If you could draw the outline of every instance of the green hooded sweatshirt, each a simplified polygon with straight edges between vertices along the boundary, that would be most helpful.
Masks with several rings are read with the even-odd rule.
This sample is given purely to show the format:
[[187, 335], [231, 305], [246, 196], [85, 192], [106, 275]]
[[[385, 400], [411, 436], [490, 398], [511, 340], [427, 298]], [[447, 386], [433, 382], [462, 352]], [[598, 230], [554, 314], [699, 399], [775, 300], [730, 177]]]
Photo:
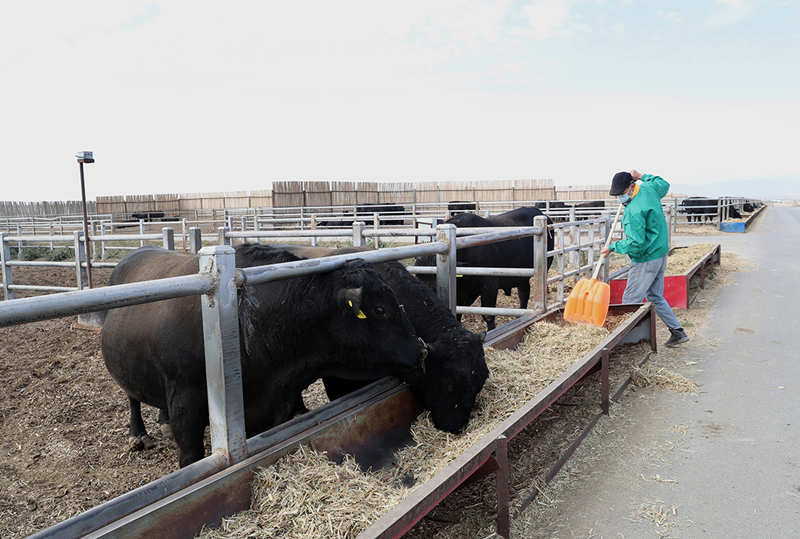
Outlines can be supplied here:
[[624, 209], [622, 221], [625, 235], [625, 239], [610, 243], [610, 249], [616, 252], [629, 255], [633, 262], [642, 263], [659, 258], [667, 254], [669, 248], [668, 243], [668, 226], [661, 207], [661, 200], [669, 190], [669, 183], [659, 176], [648, 174], [643, 174], [638, 192], [630, 201]]

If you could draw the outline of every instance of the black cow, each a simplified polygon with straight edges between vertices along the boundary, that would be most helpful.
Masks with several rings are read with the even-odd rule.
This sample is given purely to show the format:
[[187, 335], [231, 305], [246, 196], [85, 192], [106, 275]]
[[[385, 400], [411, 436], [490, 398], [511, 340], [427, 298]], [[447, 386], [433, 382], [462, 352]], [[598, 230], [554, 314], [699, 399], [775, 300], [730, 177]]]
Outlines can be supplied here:
[[733, 219], [737, 219], [742, 218], [741, 214], [735, 206], [729, 206], [728, 209], [728, 217]]
[[394, 225], [401, 226], [405, 224], [404, 215], [398, 215], [406, 212], [405, 207], [398, 205], [367, 205], [356, 207], [357, 217], [350, 217], [340, 220], [330, 220], [322, 221], [317, 224], [318, 227], [337, 227], [352, 226], [353, 222], [360, 221], [366, 222], [367, 224], [372, 223], [374, 213], [382, 214], [387, 213], [394, 214], [387, 216], [380, 216], [380, 225]]
[[[390, 288], [368, 264], [356, 260], [335, 271], [264, 284], [243, 286], [238, 295], [242, 382], [247, 436], [251, 436], [292, 418], [296, 394], [320, 376], [367, 379], [388, 375], [408, 376], [416, 373], [427, 352]], [[203, 457], [203, 433], [208, 421], [202, 317], [200, 297], [192, 296], [108, 310], [101, 336], [102, 353], [110, 374], [128, 395], [131, 408], [130, 435], [138, 439], [148, 437], [140, 414], [140, 402], [164, 409], [177, 445], [181, 468]], [[113, 285], [197, 273], [198, 257], [152, 248], [135, 250], [114, 269], [109, 284]], [[252, 244], [236, 247], [236, 266], [245, 267], [300, 260], [296, 256]]]
[[539, 202], [535, 203], [535, 207], [542, 210], [555, 222], [564, 222], [568, 221], [568, 217], [562, 214], [564, 213], [559, 211], [559, 215], [554, 217], [550, 216], [549, 211], [554, 210], [560, 210], [567, 209], [569, 206], [562, 201], [550, 201], [548, 202]]
[[586, 211], [584, 210], [601, 209], [605, 208], [605, 201], [588, 201], [573, 205], [576, 209], [576, 213], [575, 220], [585, 220], [599, 217], [601, 213], [600, 211]]
[[[517, 239], [459, 250], [456, 263], [460, 266], [533, 268], [533, 240], [529, 238]], [[530, 279], [522, 277], [465, 276], [457, 279], [457, 305], [471, 305], [479, 296], [483, 307], [495, 307], [498, 288], [503, 290], [509, 296], [513, 287], [518, 289], [520, 308], [527, 308], [530, 295]], [[487, 219], [474, 214], [466, 213], [455, 216], [445, 222], [454, 224], [458, 227], [505, 227], [532, 226], [534, 217], [543, 214], [539, 209], [532, 207], [522, 207]], [[435, 258], [431, 256], [418, 258], [414, 265], [426, 266], [435, 265]], [[547, 250], [553, 250], [553, 229], [547, 229]], [[435, 287], [435, 275], [419, 275], [420, 279]], [[495, 316], [485, 315], [488, 330], [495, 329]], [[547, 263], [548, 270], [552, 262], [552, 257], [548, 257]], [[547, 216], [548, 225], [553, 221]]]
[[560, 209], [567, 208], [567, 205], [562, 201], [551, 201], [547, 202], [536, 202], [535, 207], [539, 209], [547, 209], [549, 204], [549, 209]]
[[751, 213], [755, 211], [755, 208], [753, 204], [749, 202], [745, 202], [743, 206], [743, 211], [747, 213]]
[[475, 202], [461, 201], [449, 201], [448, 204], [448, 211], [451, 216], [461, 213], [473, 211], [477, 210], [477, 206]]
[[705, 221], [712, 221], [717, 216], [718, 212], [717, 208], [719, 199], [713, 198], [693, 197], [689, 197], [680, 202], [681, 211], [686, 214], [689, 222], [695, 221], [700, 222], [704, 216]]
[[[421, 405], [430, 411], [433, 424], [439, 429], [454, 433], [461, 431], [468, 422], [475, 400], [489, 374], [484, 358], [482, 336], [474, 334], [463, 328], [447, 307], [436, 295], [432, 289], [413, 276], [399, 262], [385, 262], [373, 266], [391, 288], [407, 314], [418, 336], [424, 340], [428, 347], [425, 372], [407, 378], [412, 391]], [[304, 258], [313, 258], [362, 251], [358, 248], [335, 249], [289, 246], [280, 246], [294, 255]], [[324, 382], [328, 396], [332, 400], [362, 387], [365, 383], [325, 376]]]

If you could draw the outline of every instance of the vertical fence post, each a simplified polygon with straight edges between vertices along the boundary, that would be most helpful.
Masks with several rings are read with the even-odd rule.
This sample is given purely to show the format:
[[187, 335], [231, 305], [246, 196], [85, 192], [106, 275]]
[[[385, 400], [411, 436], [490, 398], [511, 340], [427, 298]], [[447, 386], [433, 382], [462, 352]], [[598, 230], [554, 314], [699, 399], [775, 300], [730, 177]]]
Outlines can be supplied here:
[[[106, 242], [104, 238], [100, 242], [101, 247], [100, 254], [100, 259], [105, 259], [107, 255], [106, 250]], [[101, 237], [106, 235], [106, 224], [103, 220], [100, 223], [100, 233]], [[109, 227], [111, 226], [109, 223]]]
[[495, 441], [495, 461], [498, 467], [496, 474], [496, 495], [497, 499], [496, 524], [496, 529], [497, 535], [506, 539], [510, 539], [509, 496], [509, 467], [508, 463], [507, 438], [505, 435], [500, 435]]
[[672, 207], [668, 206], [664, 208], [667, 225], [668, 248], [671, 248], [672, 244], [672, 228], [671, 223], [673, 218], [672, 211]]
[[247, 457], [241, 370], [237, 301], [237, 289], [234, 282], [235, 266], [235, 250], [229, 246], [204, 247], [200, 252], [200, 271], [209, 273], [219, 281], [213, 292], [201, 296], [208, 404], [212, 451], [221, 452], [227, 457], [230, 465]]
[[50, 239], [49, 244], [49, 248], [51, 252], [53, 251], [55, 247], [53, 238], [52, 238], [54, 234], [54, 224], [51, 222], [49, 225], [49, 233]]
[[675, 233], [677, 232], [677, 227], [678, 205], [678, 199], [674, 197], [673, 202], [673, 215], [672, 228], [672, 232]]
[[[610, 213], [611, 212], [603, 212], [602, 217], [604, 221], [600, 226], [600, 232], [601, 244], [604, 244], [609, 234], [613, 233], [610, 229], [612, 219]], [[604, 260], [600, 268], [599, 279], [603, 282], [609, 282], [609, 275], [610, 263], [608, 255]]]
[[175, 250], [174, 239], [174, 232], [173, 228], [169, 227], [162, 227], [162, 247], [169, 250], [173, 251]]
[[[17, 254], [17, 259], [21, 260], [22, 259], [23, 247], [23, 241], [20, 239], [18, 239], [17, 244], [18, 253]], [[17, 224], [16, 227], [16, 234], [18, 237], [22, 236], [22, 230], [21, 225]]]
[[547, 307], [547, 231], [547, 221], [546, 217], [540, 215], [533, 218], [533, 226], [542, 228], [542, 233], [533, 235], [533, 264], [534, 274], [533, 291], [534, 309], [540, 312], [544, 312]]
[[232, 245], [232, 238], [228, 237], [228, 232], [231, 230], [227, 227], [218, 227], [218, 245]]
[[718, 228], [721, 229], [722, 219], [722, 197], [717, 198], [717, 220]]
[[92, 253], [96, 255], [98, 251], [98, 242], [95, 238], [97, 235], [97, 221], [94, 219], [92, 219], [91, 224], [91, 229], [92, 249]]
[[[311, 226], [311, 230], [314, 231], [316, 230], [316, 216], [312, 213], [310, 222]], [[317, 238], [315, 235], [311, 237], [311, 243], [312, 247], [316, 247], [317, 245]]]
[[587, 265], [590, 266], [590, 271], [593, 271], [594, 262], [595, 258], [595, 230], [596, 226], [593, 222], [589, 227], [588, 231], [589, 239], [589, 244], [590, 246], [587, 252]]
[[181, 227], [182, 247], [185, 252], [187, 249], [187, 220], [186, 218], [182, 218], [181, 223]]
[[[145, 231], [144, 219], [139, 218], [139, 234], [142, 235], [146, 232]], [[143, 239], [140, 239], [139, 244], [140, 247], [144, 247], [145, 243]]]
[[246, 215], [242, 215], [240, 219], [240, 223], [241, 229], [243, 232], [246, 231], [247, 227], [247, 217]]
[[88, 286], [88, 282], [86, 268], [83, 266], [86, 261], [86, 243], [82, 239], [82, 231], [78, 230], [73, 232], [73, 240], [75, 257], [76, 275], [77, 286], [81, 291]]
[[457, 262], [456, 239], [456, 226], [452, 224], [442, 224], [437, 226], [437, 241], [444, 242], [448, 245], [448, 252], [436, 255], [436, 287], [438, 297], [446, 304], [453, 314], [456, 314], [456, 278]]
[[0, 270], [2, 274], [2, 281], [4, 300], [14, 299], [13, 290], [9, 290], [8, 286], [13, 284], [12, 277], [12, 266], [7, 266], [7, 262], [11, 259], [10, 246], [6, 239], [7, 231], [0, 232]]
[[189, 249], [191, 253], [196, 254], [202, 249], [202, 231], [200, 227], [191, 227], [189, 230]]
[[352, 236], [352, 241], [353, 247], [363, 247], [363, 232], [366, 226], [364, 222], [357, 221], [352, 224], [353, 231]]
[[380, 222], [380, 218], [378, 213], [374, 211], [373, 216], [373, 228], [376, 234], [373, 238], [373, 245], [375, 249], [379, 248], [380, 240], [377, 234], [379, 230]]

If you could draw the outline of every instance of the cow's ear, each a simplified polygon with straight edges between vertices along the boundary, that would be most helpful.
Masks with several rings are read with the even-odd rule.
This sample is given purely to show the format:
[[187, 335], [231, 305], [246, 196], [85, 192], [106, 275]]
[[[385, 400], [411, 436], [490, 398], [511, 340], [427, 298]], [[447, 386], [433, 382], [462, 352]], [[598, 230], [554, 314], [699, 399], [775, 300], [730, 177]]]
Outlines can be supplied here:
[[341, 289], [338, 293], [338, 304], [344, 309], [352, 311], [355, 316], [359, 318], [366, 318], [366, 317], [361, 309], [362, 293], [362, 287], [357, 288], [349, 288]]

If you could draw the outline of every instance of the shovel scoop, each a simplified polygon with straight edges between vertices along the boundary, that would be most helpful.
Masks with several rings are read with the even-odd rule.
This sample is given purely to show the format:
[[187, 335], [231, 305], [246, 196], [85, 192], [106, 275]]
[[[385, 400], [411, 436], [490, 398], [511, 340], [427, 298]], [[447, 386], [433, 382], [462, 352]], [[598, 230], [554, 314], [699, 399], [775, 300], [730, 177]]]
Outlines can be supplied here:
[[[603, 326], [607, 315], [610, 299], [610, 287], [608, 283], [597, 280], [599, 270], [606, 256], [602, 254], [596, 266], [591, 279], [581, 279], [573, 289], [568, 297], [564, 311], [564, 320], [571, 322], [582, 322], [592, 324], [599, 327]], [[620, 204], [605, 244], [605, 249], [609, 247], [612, 234], [623, 206]]]

